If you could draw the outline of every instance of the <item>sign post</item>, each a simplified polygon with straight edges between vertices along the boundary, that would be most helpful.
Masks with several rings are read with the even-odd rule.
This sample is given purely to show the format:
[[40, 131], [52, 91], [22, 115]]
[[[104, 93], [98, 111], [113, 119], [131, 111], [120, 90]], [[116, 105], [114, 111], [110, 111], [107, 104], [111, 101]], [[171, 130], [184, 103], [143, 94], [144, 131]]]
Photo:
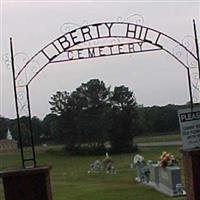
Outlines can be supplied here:
[[185, 182], [187, 194], [187, 200], [200, 200], [200, 107], [193, 107], [195, 108], [190, 108], [181, 110], [178, 112], [180, 127], [183, 145], [182, 153], [183, 155], [183, 161], [185, 176]]

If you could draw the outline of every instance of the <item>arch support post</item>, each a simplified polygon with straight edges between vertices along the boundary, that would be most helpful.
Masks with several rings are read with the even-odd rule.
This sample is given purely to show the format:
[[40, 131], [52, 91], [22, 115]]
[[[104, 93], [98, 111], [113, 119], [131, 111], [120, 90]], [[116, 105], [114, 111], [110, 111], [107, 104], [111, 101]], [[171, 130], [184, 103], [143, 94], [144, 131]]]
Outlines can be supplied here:
[[199, 51], [198, 40], [196, 26], [195, 20], [193, 20], [194, 33], [195, 39], [196, 50], [197, 58], [198, 67], [199, 75], [199, 80], [200, 78], [200, 60]]
[[[17, 89], [15, 72], [14, 61], [14, 57], [12, 39], [11, 37], [10, 40], [11, 62], [12, 68], [12, 73], [14, 93], [15, 104], [17, 116], [18, 132], [18, 137], [21, 153], [22, 169], [0, 171], [0, 178], [2, 178], [3, 182], [5, 200], [30, 200], [30, 198], [36, 200], [52, 200], [51, 184], [50, 179], [50, 173], [51, 167], [49, 166], [36, 167], [35, 151], [33, 137], [33, 132], [31, 114], [30, 104], [29, 91], [28, 85], [26, 85], [26, 101], [28, 108], [29, 129], [30, 133], [30, 137], [32, 149], [33, 157], [28, 159], [24, 155], [24, 151], [22, 137], [22, 127], [20, 123], [19, 100], [17, 94]], [[26, 162], [30, 162], [30, 161], [34, 162], [32, 166], [26, 166]]]
[[17, 92], [16, 84], [15, 73], [14, 58], [14, 54], [12, 38], [10, 38], [10, 45], [11, 61], [12, 72], [13, 86], [14, 94], [15, 104], [17, 119], [18, 132], [19, 148], [20, 146], [21, 157], [22, 167], [25, 168], [24, 161], [24, 154], [22, 140], [22, 135], [20, 122], [19, 111], [18, 103]]
[[191, 82], [190, 69], [189, 68], [185, 68], [187, 69], [187, 75], [188, 81], [189, 91], [190, 101], [191, 109], [193, 109], [193, 100], [192, 87]]
[[[33, 164], [31, 167], [36, 167], [36, 160], [34, 142], [33, 135], [33, 131], [31, 115], [30, 101], [29, 94], [29, 89], [27, 84], [26, 86], [26, 100], [28, 108], [28, 119], [29, 123], [30, 139], [32, 153], [32, 157], [30, 158], [24, 158], [26, 157], [25, 155], [23, 143], [22, 136], [22, 132], [20, 120], [20, 116], [18, 102], [17, 90], [16, 79], [15, 69], [14, 58], [14, 54], [12, 38], [10, 38], [10, 46], [11, 60], [12, 74], [13, 84], [14, 96], [17, 119], [18, 135], [18, 141], [20, 150], [22, 167], [25, 168], [26, 168], [26, 162], [33, 162]], [[27, 166], [29, 167], [31, 166]]]
[[28, 108], [28, 113], [29, 123], [30, 137], [31, 143], [32, 157], [31, 159], [27, 159], [27, 160], [25, 158], [24, 162], [26, 161], [32, 161], [33, 163], [33, 167], [36, 167], [36, 163], [35, 148], [33, 134], [33, 129], [31, 115], [30, 101], [29, 92], [29, 88], [27, 84], [26, 87], [27, 100]]

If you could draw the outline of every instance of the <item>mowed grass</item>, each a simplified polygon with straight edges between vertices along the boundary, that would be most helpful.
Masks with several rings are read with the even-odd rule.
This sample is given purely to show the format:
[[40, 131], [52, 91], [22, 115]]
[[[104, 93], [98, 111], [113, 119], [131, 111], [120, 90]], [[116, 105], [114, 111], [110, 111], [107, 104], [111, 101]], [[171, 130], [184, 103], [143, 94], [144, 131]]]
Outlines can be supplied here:
[[177, 141], [181, 141], [181, 136], [180, 134], [177, 134], [173, 135], [164, 135], [160, 136], [162, 135], [156, 136], [142, 136], [144, 137], [139, 136], [134, 138], [134, 142], [139, 143], [144, 143], [159, 142], [166, 142]]
[[[103, 160], [104, 156], [66, 156], [58, 152], [58, 148], [56, 151], [51, 151], [45, 152], [40, 147], [37, 151], [38, 165], [52, 165], [51, 176], [51, 181], [53, 197], [53, 200], [126, 200], [169, 200], [171, 198], [159, 193], [152, 188], [137, 183], [133, 180], [136, 176], [136, 170], [129, 168], [130, 162], [133, 158], [133, 154], [112, 155], [117, 172], [117, 175], [112, 175], [103, 173], [97, 174], [89, 174], [87, 173], [90, 163], [97, 159]], [[144, 156], [146, 160], [157, 160], [163, 150], [168, 151], [175, 154], [181, 165], [181, 155], [177, 147], [155, 147], [153, 148], [142, 148], [139, 153]], [[20, 159], [19, 152], [10, 152], [12, 153], [0, 154], [0, 170], [15, 168], [20, 166]], [[4, 200], [2, 182], [0, 182], [0, 200]], [[175, 198], [178, 200], [185, 200], [185, 198]]]

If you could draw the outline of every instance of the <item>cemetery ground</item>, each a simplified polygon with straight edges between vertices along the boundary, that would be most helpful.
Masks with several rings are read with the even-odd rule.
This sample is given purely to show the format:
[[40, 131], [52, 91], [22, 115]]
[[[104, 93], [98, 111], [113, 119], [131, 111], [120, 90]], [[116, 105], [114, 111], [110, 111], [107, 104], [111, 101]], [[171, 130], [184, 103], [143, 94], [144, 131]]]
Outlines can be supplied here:
[[[130, 170], [130, 164], [134, 154], [110, 155], [114, 161], [114, 165], [118, 171], [116, 175], [107, 174], [103, 172], [98, 174], [88, 174], [89, 165], [96, 159], [103, 160], [104, 156], [68, 156], [63, 154], [61, 150], [62, 146], [51, 146], [44, 150], [41, 146], [36, 148], [38, 161], [39, 166], [46, 164], [52, 166], [51, 175], [51, 181], [53, 197], [53, 200], [125, 200], [168, 200], [172, 198], [159, 193], [152, 188], [135, 182], [136, 172], [135, 168]], [[182, 166], [181, 157], [182, 157], [178, 147], [144, 147], [139, 149], [138, 153], [145, 157], [145, 160], [158, 160], [162, 152], [166, 151], [174, 154], [179, 162], [180, 166]], [[0, 170], [16, 168], [20, 166], [20, 156], [19, 152], [12, 152], [8, 153], [0, 153]], [[2, 182], [0, 179], [0, 200], [4, 200]], [[174, 199], [178, 200], [186, 200], [182, 197]]]

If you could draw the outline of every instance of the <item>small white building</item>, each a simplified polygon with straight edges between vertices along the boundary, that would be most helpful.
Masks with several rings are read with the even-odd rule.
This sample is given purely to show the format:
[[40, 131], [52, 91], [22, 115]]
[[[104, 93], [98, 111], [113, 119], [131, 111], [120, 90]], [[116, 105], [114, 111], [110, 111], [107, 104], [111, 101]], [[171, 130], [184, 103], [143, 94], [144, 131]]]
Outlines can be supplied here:
[[6, 139], [4, 139], [0, 140], [0, 152], [4, 152], [9, 151], [17, 150], [18, 147], [17, 142], [18, 141], [15, 141], [12, 137], [12, 135], [9, 129], [8, 130]]

